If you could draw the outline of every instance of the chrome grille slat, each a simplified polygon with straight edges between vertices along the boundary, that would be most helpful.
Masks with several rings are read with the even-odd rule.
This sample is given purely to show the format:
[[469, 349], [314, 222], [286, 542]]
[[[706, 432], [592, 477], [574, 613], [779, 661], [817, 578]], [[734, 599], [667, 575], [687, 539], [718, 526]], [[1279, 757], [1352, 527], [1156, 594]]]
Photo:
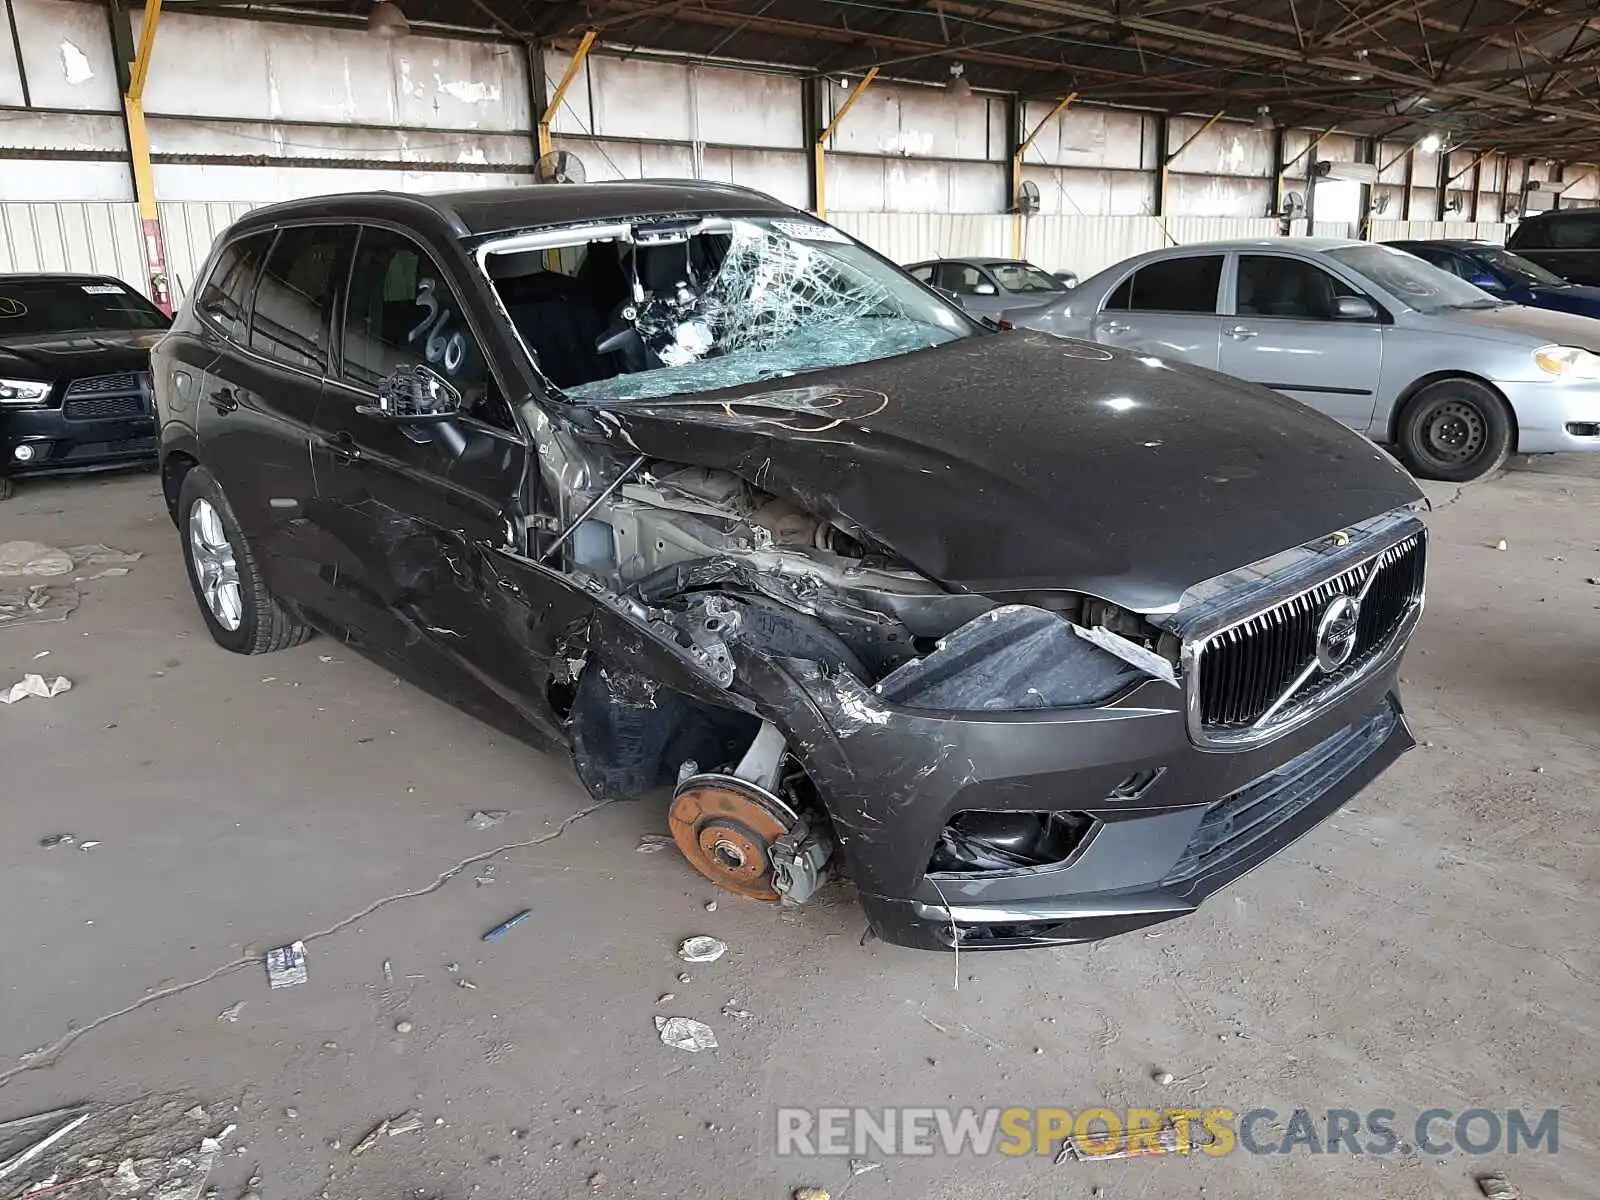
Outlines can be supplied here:
[[[1418, 531], [1378, 553], [1299, 593], [1199, 641], [1193, 657], [1193, 687], [1200, 735], [1226, 741], [1270, 736], [1276, 725], [1301, 713], [1321, 695], [1357, 675], [1386, 648], [1421, 598], [1424, 580], [1425, 535]], [[1366, 587], [1357, 622], [1355, 651], [1347, 663], [1334, 671], [1316, 671], [1285, 704], [1279, 700], [1317, 655], [1318, 626], [1328, 605], [1340, 596], [1358, 597]]]

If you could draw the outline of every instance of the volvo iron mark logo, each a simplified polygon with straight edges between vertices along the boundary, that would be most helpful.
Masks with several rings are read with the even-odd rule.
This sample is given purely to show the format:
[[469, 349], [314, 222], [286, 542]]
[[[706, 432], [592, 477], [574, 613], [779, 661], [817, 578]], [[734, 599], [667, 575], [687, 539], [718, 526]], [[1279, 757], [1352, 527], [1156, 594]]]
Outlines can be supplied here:
[[1331, 673], [1347, 664], [1355, 652], [1360, 612], [1360, 600], [1347, 596], [1339, 596], [1330, 602], [1320, 618], [1317, 630], [1316, 650], [1317, 660], [1323, 671]]

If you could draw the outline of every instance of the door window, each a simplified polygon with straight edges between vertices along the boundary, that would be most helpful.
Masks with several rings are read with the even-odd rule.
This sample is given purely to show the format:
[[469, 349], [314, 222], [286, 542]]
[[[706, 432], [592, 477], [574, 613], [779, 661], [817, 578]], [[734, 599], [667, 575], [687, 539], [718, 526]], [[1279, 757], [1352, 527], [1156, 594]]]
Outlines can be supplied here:
[[[1544, 245], [1557, 249], [1579, 249], [1590, 250], [1600, 247], [1600, 220], [1587, 216], [1576, 219], [1551, 219], [1526, 225], [1530, 233], [1536, 229], [1545, 235]], [[1536, 238], [1518, 241], [1519, 246], [1534, 246], [1542, 244]]]
[[1106, 310], [1209, 314], [1217, 313], [1217, 299], [1224, 258], [1220, 255], [1201, 255], [1175, 258], [1154, 262], [1140, 268], [1115, 289], [1105, 306]]
[[926, 284], [932, 283], [934, 274], [934, 267], [931, 265], [923, 265], [912, 269], [910, 272], [914, 278]]
[[250, 323], [249, 348], [278, 362], [321, 374], [329, 367], [327, 349], [334, 278], [348, 239], [345, 227], [329, 226], [288, 227], [280, 232], [266, 261], [255, 294]]
[[1262, 255], [1242, 255], [1239, 259], [1236, 310], [1239, 315], [1311, 320], [1336, 320], [1335, 301], [1338, 296], [1359, 296], [1355, 289], [1313, 264], [1299, 259]]
[[346, 308], [342, 354], [344, 378], [354, 386], [376, 391], [379, 381], [397, 371], [425, 365], [451, 381], [462, 394], [465, 412], [479, 420], [505, 430], [516, 429], [509, 408], [495, 387], [483, 355], [466, 320], [462, 304], [433, 259], [408, 237], [385, 229], [364, 226], [358, 242]]
[[979, 284], [989, 283], [990, 290], [987, 294], [994, 294], [994, 286], [981, 270], [971, 264], [947, 262], [939, 266], [939, 286], [949, 292], [963, 296], [979, 294]]
[[230, 338], [242, 343], [246, 337], [250, 301], [260, 269], [274, 238], [271, 232], [242, 238], [231, 243], [222, 250], [196, 301], [196, 311], [206, 320]]

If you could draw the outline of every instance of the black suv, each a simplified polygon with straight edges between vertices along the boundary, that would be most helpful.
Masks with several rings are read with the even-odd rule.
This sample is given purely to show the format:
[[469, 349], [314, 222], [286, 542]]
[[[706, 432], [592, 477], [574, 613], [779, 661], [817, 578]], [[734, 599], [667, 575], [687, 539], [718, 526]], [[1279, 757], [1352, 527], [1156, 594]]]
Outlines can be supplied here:
[[165, 314], [121, 281], [102, 276], [49, 274], [0, 274], [0, 500], [10, 494], [15, 477], [104, 470], [155, 463], [157, 443], [149, 373], [149, 349], [170, 323]]
[[839, 863], [881, 937], [915, 946], [993, 948], [1100, 938], [1182, 914], [1325, 818], [1412, 744], [1397, 695], [1397, 667], [1422, 605], [1425, 541], [1416, 486], [1390, 458], [1335, 422], [1265, 389], [1046, 334], [995, 332], [832, 226], [744, 188], [667, 181], [537, 187], [440, 196], [350, 195], [258, 209], [224, 235], [155, 361], [165, 491], [203, 617], [218, 644], [243, 654], [280, 649], [323, 628], [468, 709], [570, 753], [579, 777], [598, 798], [668, 795], [667, 824], [685, 858], [720, 886], [751, 898], [805, 902]]
[[1519, 223], [1507, 240], [1508, 248], [1572, 283], [1600, 286], [1600, 209], [1571, 209], [1530, 216]]

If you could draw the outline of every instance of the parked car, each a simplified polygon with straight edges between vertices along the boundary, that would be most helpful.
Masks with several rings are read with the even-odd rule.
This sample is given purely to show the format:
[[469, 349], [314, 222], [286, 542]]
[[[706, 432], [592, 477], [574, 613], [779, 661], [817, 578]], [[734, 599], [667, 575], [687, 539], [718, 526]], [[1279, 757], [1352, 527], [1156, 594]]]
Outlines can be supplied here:
[[1570, 283], [1528, 259], [1492, 243], [1475, 240], [1434, 240], [1430, 241], [1392, 241], [1387, 244], [1406, 251], [1504, 300], [1533, 307], [1573, 313], [1589, 317], [1600, 317], [1600, 287]]
[[934, 260], [911, 265], [907, 269], [914, 277], [950, 295], [969, 312], [981, 317], [997, 318], [1005, 311], [1045, 303], [1071, 288], [1078, 281], [1071, 273], [1051, 274], [1028, 262], [1008, 259], [975, 258]]
[[1192, 363], [1277, 390], [1320, 410], [1379, 442], [1394, 444], [1415, 475], [1457, 482], [1476, 480], [1496, 470], [1513, 449], [1525, 453], [1600, 450], [1600, 325], [1590, 318], [1512, 305], [1405, 252], [1386, 246], [1340, 239], [1296, 238], [1189, 245], [1139, 255], [1099, 274], [1048, 306], [1005, 314], [1014, 324]]
[[834, 228], [754, 191], [712, 184], [621, 182], [428, 196], [355, 194], [258, 208], [224, 234], [155, 360], [164, 489], [202, 618], [217, 644], [242, 654], [280, 649], [322, 628], [476, 713], [565, 751], [595, 797], [671, 796], [666, 825], [695, 869], [728, 890], [765, 900], [806, 901], [836, 862], [885, 940], [923, 947], [1032, 945], [1099, 938], [1181, 915], [1324, 819], [1410, 747], [1396, 675], [1423, 601], [1424, 534], [1416, 486], [1392, 460], [1331, 420], [1261, 389], [1080, 343], [989, 329]]
[[1571, 209], [1533, 215], [1522, 220], [1512, 231], [1507, 240], [1507, 248], [1533, 261], [1569, 282], [1587, 285], [1600, 285], [1600, 209]]
[[154, 464], [158, 450], [148, 367], [150, 347], [169, 323], [165, 314], [122, 282], [105, 276], [53, 274], [0, 274], [0, 500], [10, 495], [17, 477], [84, 472]]

